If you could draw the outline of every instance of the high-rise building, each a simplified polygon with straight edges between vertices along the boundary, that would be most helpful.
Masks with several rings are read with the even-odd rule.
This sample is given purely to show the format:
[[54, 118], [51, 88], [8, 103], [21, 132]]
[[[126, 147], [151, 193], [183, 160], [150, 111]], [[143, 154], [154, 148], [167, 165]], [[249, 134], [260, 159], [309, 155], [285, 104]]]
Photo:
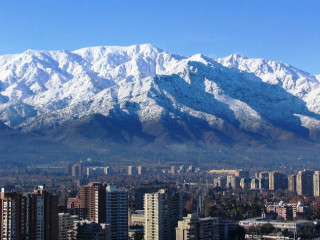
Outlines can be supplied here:
[[79, 218], [77, 215], [71, 215], [68, 213], [59, 213], [58, 217], [59, 219], [59, 240], [72, 240], [74, 222], [80, 219]]
[[105, 175], [109, 175], [108, 176], [113, 174], [113, 171], [111, 167], [107, 166], [105, 168], [104, 166], [104, 171]]
[[54, 240], [58, 239], [58, 196], [51, 194], [44, 190], [42, 186], [39, 186], [37, 190], [34, 190], [33, 194], [28, 194], [30, 205], [30, 212], [35, 215], [31, 217], [30, 224], [30, 239], [45, 240]]
[[145, 240], [152, 239], [176, 239], [176, 235], [175, 228], [177, 225], [179, 220], [183, 219], [182, 218], [183, 201], [181, 196], [179, 193], [172, 190], [167, 190], [161, 189], [154, 193], [146, 193], [144, 197], [145, 229]]
[[259, 184], [259, 189], [269, 189], [269, 179], [267, 178], [258, 178]]
[[74, 164], [72, 167], [72, 176], [75, 177], [80, 177], [82, 174], [82, 165], [80, 164]]
[[246, 177], [242, 178], [240, 180], [240, 187], [243, 189], [250, 189], [251, 185], [251, 179]]
[[255, 175], [259, 176], [258, 177], [259, 185], [259, 189], [269, 189], [269, 172], [261, 172]]
[[105, 223], [105, 219], [106, 213], [105, 215], [106, 208], [105, 201], [106, 191], [105, 184], [97, 183], [89, 183], [89, 184], [81, 187], [80, 190], [80, 202], [81, 208], [85, 209], [85, 214], [87, 218], [87, 219], [92, 220], [98, 223]]
[[313, 195], [313, 171], [309, 170], [302, 170], [304, 171], [299, 171], [296, 178], [296, 186], [297, 194], [300, 195]]
[[250, 185], [251, 189], [259, 189], [260, 188], [259, 183], [259, 179], [257, 178], [251, 178], [251, 187]]
[[1, 234], [0, 239], [14, 239], [18, 240], [22, 239], [31, 240], [58, 240], [58, 197], [47, 192], [41, 186], [31, 194], [18, 194], [13, 192], [9, 193], [1, 192], [0, 203], [0, 224]]
[[233, 175], [227, 175], [227, 182], [226, 186], [227, 188], [238, 189], [240, 186], [240, 178]]
[[0, 239], [24, 239], [26, 232], [25, 225], [23, 224], [22, 213], [25, 210], [21, 209], [22, 205], [22, 195], [15, 193], [5, 193], [3, 188], [1, 192], [0, 203], [0, 230], [1, 232]]
[[128, 175], [137, 175], [138, 171], [137, 173], [137, 168], [136, 168], [133, 166], [128, 166]]
[[184, 203], [182, 197], [179, 193], [172, 190], [171, 191], [167, 190], [165, 193], [165, 200], [166, 212], [165, 217], [166, 219], [164, 232], [167, 237], [166, 239], [175, 239], [176, 232], [175, 229], [177, 227], [178, 221], [183, 219], [183, 213]]
[[272, 171], [274, 172], [269, 172], [269, 190], [286, 189], [287, 189], [287, 185], [288, 185], [286, 176], [283, 174], [277, 171]]
[[138, 175], [142, 175], [145, 174], [146, 170], [145, 171], [145, 167], [141, 166], [139, 166], [138, 165], [137, 170]]
[[106, 223], [111, 225], [111, 240], [128, 240], [128, 191], [125, 189], [116, 188], [115, 186], [106, 186]]
[[313, 193], [315, 197], [319, 197], [320, 195], [320, 171], [316, 171], [313, 176], [313, 192], [315, 193]]
[[188, 214], [188, 216], [183, 218], [183, 220], [178, 222], [178, 227], [176, 227], [176, 239], [183, 240], [219, 240], [219, 222], [218, 218], [199, 218], [194, 215]]
[[225, 187], [226, 185], [226, 178], [221, 176], [219, 176], [213, 179], [213, 183], [214, 187]]
[[139, 184], [135, 189], [134, 197], [135, 201], [135, 209], [138, 210], [143, 210], [144, 208], [144, 194], [147, 193], [153, 193], [155, 192], [162, 187], [164, 187], [160, 184]]
[[288, 178], [288, 190], [292, 192], [296, 192], [296, 175], [289, 175]]
[[163, 240], [164, 238], [165, 212], [165, 191], [166, 190], [162, 189], [155, 193], [146, 193], [144, 196], [145, 226], [144, 224], [145, 230], [145, 235], [144, 239], [147, 240]]

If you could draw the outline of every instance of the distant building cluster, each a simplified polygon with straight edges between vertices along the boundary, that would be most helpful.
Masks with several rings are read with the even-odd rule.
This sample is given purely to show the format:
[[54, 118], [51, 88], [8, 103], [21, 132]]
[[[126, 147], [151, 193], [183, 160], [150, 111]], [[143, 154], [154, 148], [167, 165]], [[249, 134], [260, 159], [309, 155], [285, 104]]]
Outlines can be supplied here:
[[209, 173], [217, 175], [213, 180], [213, 185], [216, 187], [223, 187], [235, 189], [239, 188], [256, 190], [260, 189], [271, 190], [277, 190], [279, 189], [292, 191], [297, 193], [297, 195], [307, 195], [316, 197], [320, 197], [320, 171], [316, 171], [306, 170], [300, 171], [295, 175], [291, 175], [287, 176], [279, 171], [263, 172], [255, 173], [253, 177], [249, 177], [249, 172], [241, 170], [211, 170], [207, 172]]
[[[86, 163], [68, 164], [65, 169], [66, 174], [71, 175], [72, 175], [72, 177], [78, 178], [84, 176], [89, 177], [108, 176], [116, 174], [110, 166], [103, 166], [102, 167], [103, 163], [98, 162], [94, 162], [91, 164]], [[121, 174], [126, 173], [126, 174], [131, 176], [136, 175], [143, 175], [147, 173], [146, 168], [142, 166], [128, 166], [127, 170], [124, 172], [122, 168], [121, 170]]]
[[200, 171], [200, 168], [196, 168], [196, 167], [192, 165], [187, 166], [183, 165], [177, 166], [172, 165], [170, 169], [165, 169], [161, 172], [166, 173], [172, 174], [179, 173], [195, 173]]

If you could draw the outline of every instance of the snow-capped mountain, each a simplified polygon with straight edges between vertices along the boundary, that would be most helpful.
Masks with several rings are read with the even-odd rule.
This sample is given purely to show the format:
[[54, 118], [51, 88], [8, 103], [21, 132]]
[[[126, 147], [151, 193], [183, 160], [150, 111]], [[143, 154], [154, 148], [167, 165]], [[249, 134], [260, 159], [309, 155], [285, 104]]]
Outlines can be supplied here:
[[111, 138], [116, 141], [129, 142], [138, 140], [144, 143], [165, 141], [165, 143], [195, 141], [202, 143], [231, 142], [266, 140], [285, 140], [300, 137], [318, 140], [320, 131], [320, 78], [293, 67], [288, 64], [260, 59], [251, 59], [234, 54], [225, 58], [211, 59], [200, 54], [189, 57], [175, 55], [147, 44], [125, 47], [91, 47], [73, 51], [37, 51], [29, 50], [20, 54], [0, 56], [0, 120], [12, 128], [24, 132], [33, 131], [62, 140], [71, 135], [82, 136], [89, 138]]
[[235, 68], [244, 71], [252, 73], [260, 78], [265, 82], [274, 85], [279, 85], [288, 92], [306, 101], [308, 107], [311, 108], [317, 112], [319, 112], [318, 106], [315, 106], [311, 100], [311, 99], [315, 100], [318, 99], [319, 85], [319, 77], [303, 71], [296, 68], [285, 63], [270, 61], [263, 59], [251, 59], [235, 54], [224, 58], [216, 59], [216, 61], [220, 63], [224, 66], [231, 68]]

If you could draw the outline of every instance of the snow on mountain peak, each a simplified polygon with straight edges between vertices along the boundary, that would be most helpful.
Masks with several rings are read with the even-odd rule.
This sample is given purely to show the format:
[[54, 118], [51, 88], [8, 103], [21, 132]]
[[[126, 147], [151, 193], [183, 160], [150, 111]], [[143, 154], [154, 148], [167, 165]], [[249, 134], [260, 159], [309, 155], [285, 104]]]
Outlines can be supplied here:
[[227, 67], [231, 67], [254, 74], [262, 79], [262, 81], [272, 84], [282, 86], [286, 90], [291, 93], [299, 97], [303, 97], [313, 89], [319, 87], [319, 82], [314, 75], [310, 74], [291, 66], [286, 63], [271, 61], [264, 59], [255, 59], [239, 57], [237, 59], [229, 56], [225, 58], [220, 58], [216, 59], [216, 61]]
[[[141, 122], [146, 121], [158, 120], [165, 116], [187, 115], [208, 122], [210, 126], [218, 126], [222, 128], [225, 122], [251, 131], [253, 127], [268, 126], [265, 112], [269, 113], [266, 104], [270, 99], [259, 99], [266, 96], [265, 88], [272, 99], [278, 99], [282, 108], [292, 110], [294, 114], [299, 114], [306, 127], [317, 126], [316, 121], [311, 114], [304, 116], [306, 112], [320, 113], [319, 101], [320, 91], [319, 76], [315, 76], [283, 63], [270, 61], [263, 59], [252, 59], [236, 54], [231, 55], [224, 58], [214, 59], [198, 54], [188, 57], [178, 56], [162, 50], [149, 44], [142, 44], [124, 47], [116, 46], [105, 46], [84, 48], [70, 52], [66, 50], [54, 51], [41, 51], [29, 50], [20, 54], [0, 56], [0, 120], [13, 127], [28, 131], [43, 127], [53, 126], [73, 119], [98, 113], [107, 116], [117, 110], [117, 114], [131, 114], [133, 110]], [[288, 102], [299, 100], [299, 105], [306, 104], [308, 111], [303, 107], [299, 111], [292, 108]], [[284, 119], [274, 103], [272, 115], [272, 119]], [[276, 86], [273, 94], [272, 90], [272, 85]], [[261, 104], [260, 108], [257, 103]]]
[[226, 57], [226, 58], [233, 59], [235, 61], [239, 60], [240, 59], [249, 59], [247, 57], [242, 55], [238, 53], [233, 53], [235, 54], [232, 54]]

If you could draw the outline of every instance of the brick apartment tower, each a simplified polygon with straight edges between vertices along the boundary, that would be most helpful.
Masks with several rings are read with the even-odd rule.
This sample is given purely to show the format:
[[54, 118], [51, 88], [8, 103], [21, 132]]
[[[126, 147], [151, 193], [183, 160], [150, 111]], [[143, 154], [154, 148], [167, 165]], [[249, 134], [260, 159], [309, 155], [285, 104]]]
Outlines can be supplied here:
[[283, 174], [277, 171], [274, 171], [269, 173], [269, 190], [286, 189], [287, 189], [288, 184], [288, 180], [286, 176]]
[[94, 221], [98, 223], [105, 223], [106, 219], [106, 186], [105, 184], [97, 183], [89, 183], [89, 184], [81, 187], [80, 190], [80, 202], [81, 208], [83, 208], [85, 212], [87, 219]]
[[302, 170], [304, 171], [299, 171], [296, 178], [296, 190], [298, 195], [312, 195], [314, 194], [313, 189], [313, 176], [314, 172], [310, 170]]
[[82, 176], [82, 165], [80, 164], [74, 164], [71, 169], [72, 169], [72, 176], [74, 177], [78, 177]]
[[2, 189], [0, 200], [0, 228], [1, 232], [0, 239], [13, 239], [20, 240], [24, 239], [23, 235], [25, 231], [25, 229], [22, 223], [23, 214], [21, 210], [22, 195], [15, 193], [6, 193]]
[[289, 175], [288, 178], [288, 190], [292, 192], [296, 192], [296, 175]]
[[37, 190], [32, 193], [27, 195], [27, 207], [26, 211], [27, 211], [29, 217], [28, 222], [29, 220], [29, 226], [28, 237], [25, 239], [32, 240], [58, 240], [59, 233], [58, 232], [58, 196], [51, 194], [44, 190], [42, 186], [39, 186]]
[[13, 192], [5, 193], [3, 189], [1, 193], [0, 202], [0, 227], [1, 231], [0, 240], [4, 239], [8, 240], [12, 239], [19, 240], [58, 240], [58, 197], [45, 191], [44, 191], [42, 187], [30, 194], [18, 194]]
[[314, 197], [320, 197], [320, 171], [316, 171], [313, 176], [313, 193]]

